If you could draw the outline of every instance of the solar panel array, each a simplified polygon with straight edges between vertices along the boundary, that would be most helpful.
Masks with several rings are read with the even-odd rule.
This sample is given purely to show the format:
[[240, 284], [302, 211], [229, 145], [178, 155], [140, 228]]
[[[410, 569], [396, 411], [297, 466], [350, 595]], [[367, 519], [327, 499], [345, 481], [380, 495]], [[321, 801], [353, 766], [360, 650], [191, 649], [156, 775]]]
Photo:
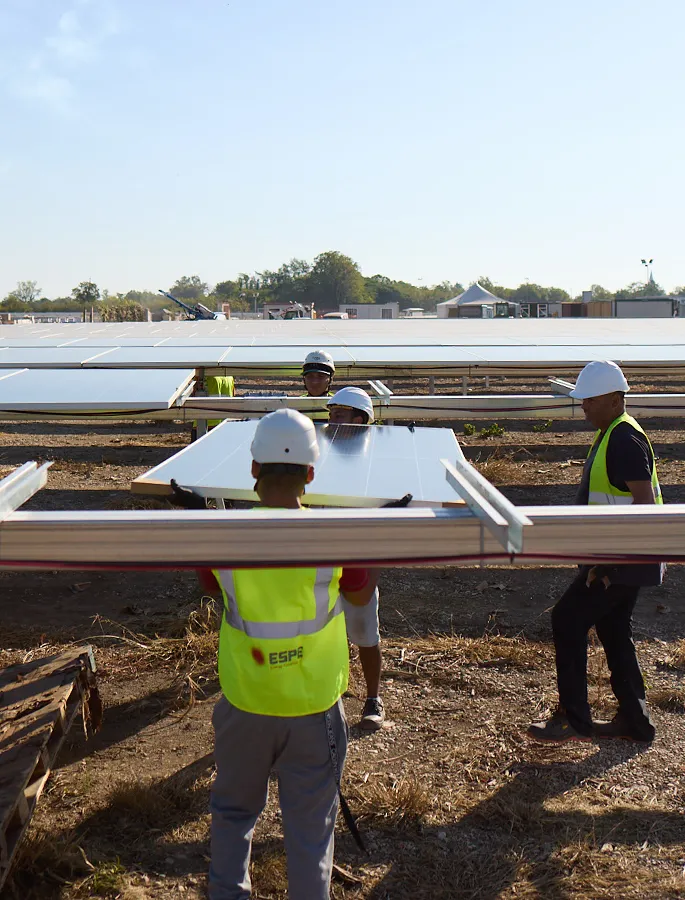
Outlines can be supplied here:
[[673, 319], [439, 320], [303, 320], [283, 323], [264, 320], [233, 320], [213, 322], [114, 323], [62, 325], [0, 326], [0, 368], [221, 368], [234, 373], [297, 373], [307, 350], [314, 347], [328, 350], [342, 374], [506, 374], [512, 372], [540, 374], [577, 370], [594, 358], [612, 358], [631, 371], [680, 369], [685, 363], [685, 320]]

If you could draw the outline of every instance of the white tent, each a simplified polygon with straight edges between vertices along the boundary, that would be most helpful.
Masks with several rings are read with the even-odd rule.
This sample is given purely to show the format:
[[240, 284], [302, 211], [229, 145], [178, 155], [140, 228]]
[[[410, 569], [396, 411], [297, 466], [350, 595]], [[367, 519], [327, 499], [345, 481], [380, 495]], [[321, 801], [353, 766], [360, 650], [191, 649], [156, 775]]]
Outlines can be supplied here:
[[438, 318], [446, 318], [450, 316], [449, 310], [457, 307], [490, 305], [500, 302], [505, 302], [501, 298], [497, 297], [476, 282], [461, 294], [456, 297], [437, 304], [437, 312]]

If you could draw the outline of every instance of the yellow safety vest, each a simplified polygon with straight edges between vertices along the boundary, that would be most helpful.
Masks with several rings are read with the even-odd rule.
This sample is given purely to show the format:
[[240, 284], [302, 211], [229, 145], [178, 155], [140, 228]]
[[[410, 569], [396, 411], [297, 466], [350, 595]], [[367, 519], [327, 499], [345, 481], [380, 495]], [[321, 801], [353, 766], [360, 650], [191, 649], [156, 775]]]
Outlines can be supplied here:
[[[205, 378], [205, 388], [209, 396], [222, 396], [233, 397], [235, 386], [233, 376], [210, 376]], [[207, 420], [207, 427], [212, 428], [221, 423], [223, 419]]]
[[[314, 412], [304, 411], [302, 413], [314, 422], [328, 422], [329, 418], [329, 413], [327, 408], [323, 410]], [[332, 391], [328, 391], [326, 394], [316, 399], [320, 399], [324, 405], [328, 402], [323, 399], [334, 395]], [[301, 397], [309, 397], [309, 394], [305, 394]]]
[[603, 435], [598, 431], [595, 436], [588, 455], [589, 458], [599, 440], [599, 445], [590, 471], [588, 504], [631, 504], [633, 500], [632, 494], [628, 491], [621, 491], [610, 482], [607, 471], [606, 454], [611, 433], [616, 426], [623, 422], [627, 422], [635, 429], [644, 435], [652, 452], [653, 464], [651, 480], [656, 504], [663, 504], [661, 492], [656, 469], [656, 459], [651, 444], [644, 431], [635, 419], [626, 413], [614, 420]]
[[334, 705], [348, 687], [349, 657], [344, 617], [339, 590], [341, 567], [316, 568], [212, 570], [223, 594], [224, 612], [220, 633], [218, 670], [222, 691], [231, 704], [245, 711], [264, 715], [291, 717], [323, 712]]

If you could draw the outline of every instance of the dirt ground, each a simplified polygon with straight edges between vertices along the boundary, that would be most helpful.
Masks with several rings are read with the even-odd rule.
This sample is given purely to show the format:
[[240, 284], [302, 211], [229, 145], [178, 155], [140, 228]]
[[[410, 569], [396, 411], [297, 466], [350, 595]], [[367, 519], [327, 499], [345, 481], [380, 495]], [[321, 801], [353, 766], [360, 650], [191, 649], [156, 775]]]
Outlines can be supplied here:
[[[634, 627], [659, 736], [648, 750], [622, 741], [551, 749], [529, 744], [522, 734], [529, 722], [547, 714], [555, 702], [549, 609], [572, 576], [572, 568], [437, 568], [387, 570], [381, 582], [387, 724], [377, 735], [363, 736], [356, 726], [363, 696], [358, 663], [353, 659], [351, 688], [344, 702], [352, 730], [344, 788], [370, 851], [362, 855], [340, 821], [333, 898], [508, 900], [512, 898], [685, 898], [684, 756], [685, 736], [685, 609], [681, 601], [685, 572], [673, 565], [662, 587], [643, 591]], [[5, 665], [86, 641], [94, 645], [106, 715], [101, 732], [87, 739], [74, 728], [38, 808], [4, 897], [31, 900], [119, 897], [131, 900], [205, 897], [208, 844], [208, 789], [212, 774], [211, 709], [219, 694], [215, 675], [216, 613], [189, 572], [1, 572], [0, 577], [0, 664]], [[26, 505], [33, 509], [131, 508], [130, 480], [186, 445], [190, 431], [173, 423], [62, 422], [0, 422], [0, 475], [29, 459], [54, 460], [47, 487]], [[505, 433], [498, 437], [463, 436], [463, 423], [452, 423], [469, 457], [518, 504], [571, 503], [591, 434], [582, 422], [557, 422], [545, 431], [533, 431], [534, 422], [502, 420]], [[287, 896], [276, 787], [254, 837], [253, 896], [273, 900]], [[657, 452], [666, 502], [685, 501], [685, 450], [676, 420], [644, 420]], [[592, 702], [597, 713], [611, 713], [612, 697], [601, 652], [593, 642], [589, 665]]]

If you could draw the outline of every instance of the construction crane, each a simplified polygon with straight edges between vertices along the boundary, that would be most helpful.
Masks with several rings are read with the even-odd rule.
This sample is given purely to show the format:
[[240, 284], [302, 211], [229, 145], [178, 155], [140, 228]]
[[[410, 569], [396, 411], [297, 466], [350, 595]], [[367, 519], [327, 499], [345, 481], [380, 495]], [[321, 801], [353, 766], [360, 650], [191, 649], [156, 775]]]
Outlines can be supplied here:
[[159, 293], [171, 300], [181, 307], [186, 313], [186, 317], [191, 320], [225, 320], [226, 316], [224, 313], [211, 310], [200, 302], [192, 305], [187, 304], [175, 297], [169, 292], [159, 289]]

